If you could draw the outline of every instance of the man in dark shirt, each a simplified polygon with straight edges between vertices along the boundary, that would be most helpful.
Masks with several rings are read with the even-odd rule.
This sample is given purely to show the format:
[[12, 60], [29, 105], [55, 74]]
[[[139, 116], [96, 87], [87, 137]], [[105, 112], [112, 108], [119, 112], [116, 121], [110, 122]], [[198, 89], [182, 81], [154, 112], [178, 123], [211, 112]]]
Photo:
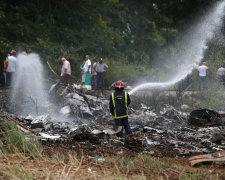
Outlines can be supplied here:
[[[117, 81], [115, 85], [115, 91], [110, 97], [110, 105], [109, 103], [111, 113], [114, 117], [116, 127], [117, 126], [123, 126], [126, 132], [126, 134], [131, 134], [131, 131], [130, 126], [128, 120], [128, 107], [131, 101], [130, 98], [129, 94], [125, 91], [124, 90], [124, 86], [122, 81]], [[122, 134], [123, 128], [122, 131], [118, 133], [117, 134], [118, 137], [122, 137]]]
[[97, 87], [100, 88], [100, 83], [101, 85], [102, 90], [104, 87], [104, 77], [105, 69], [108, 68], [108, 65], [104, 63], [102, 58], [100, 58], [100, 60], [96, 65], [97, 79], [97, 83], [98, 83]]

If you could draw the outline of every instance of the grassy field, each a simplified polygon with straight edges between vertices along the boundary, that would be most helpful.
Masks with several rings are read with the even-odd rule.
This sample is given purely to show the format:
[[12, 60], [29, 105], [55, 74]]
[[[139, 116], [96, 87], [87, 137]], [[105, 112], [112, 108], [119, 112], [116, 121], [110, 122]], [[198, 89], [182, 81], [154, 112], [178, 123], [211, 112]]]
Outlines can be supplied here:
[[57, 154], [52, 158], [43, 157], [35, 160], [32, 158], [23, 154], [16, 153], [10, 154], [0, 154], [0, 179], [55, 179], [60, 180], [71, 179], [183, 179], [197, 179], [195, 180], [204, 179], [206, 180], [211, 179], [213, 180], [218, 179], [225, 179], [224, 166], [218, 165], [206, 165], [198, 167], [190, 167], [186, 158], [158, 158], [140, 154], [132, 155], [133, 156], [128, 155], [119, 159], [120, 157], [115, 157], [111, 156], [105, 157], [105, 162], [99, 162], [88, 158], [84, 156], [81, 159], [76, 157], [76, 154], [68, 154], [64, 155], [55, 153]]

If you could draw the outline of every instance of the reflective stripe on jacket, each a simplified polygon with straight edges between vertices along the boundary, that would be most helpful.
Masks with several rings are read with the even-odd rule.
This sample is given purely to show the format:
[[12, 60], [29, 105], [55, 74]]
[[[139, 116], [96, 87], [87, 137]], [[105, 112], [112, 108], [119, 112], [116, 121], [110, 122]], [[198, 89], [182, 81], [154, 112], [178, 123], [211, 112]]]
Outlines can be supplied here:
[[128, 106], [130, 103], [130, 98], [128, 93], [124, 91], [116, 91], [114, 94], [113, 92], [110, 98], [110, 111], [112, 115], [113, 115], [115, 119], [118, 119], [128, 117]]

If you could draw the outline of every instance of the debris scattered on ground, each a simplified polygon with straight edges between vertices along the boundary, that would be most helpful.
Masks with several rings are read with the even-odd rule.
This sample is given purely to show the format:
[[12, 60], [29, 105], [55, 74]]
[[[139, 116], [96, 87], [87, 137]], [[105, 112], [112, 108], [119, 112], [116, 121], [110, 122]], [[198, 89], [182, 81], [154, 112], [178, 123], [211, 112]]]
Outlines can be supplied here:
[[207, 109], [198, 109], [191, 112], [188, 120], [190, 124], [194, 125], [195, 126], [205, 126], [203, 127], [218, 125], [223, 125], [223, 122], [221, 117], [219, 113], [213, 110]]
[[189, 163], [190, 161], [191, 166], [194, 166], [200, 163], [208, 162], [219, 163], [217, 162], [222, 163], [224, 163], [225, 161], [225, 151], [220, 151], [213, 153], [209, 154], [201, 155], [194, 156], [189, 158]]
[[[189, 107], [183, 104], [180, 111], [167, 103], [158, 113], [153, 107], [149, 107], [143, 103], [132, 101], [134, 105], [130, 108], [129, 120], [133, 134], [124, 138], [118, 138], [114, 135], [121, 130], [113, 127], [114, 122], [109, 112], [108, 101], [109, 97], [103, 95], [101, 91], [92, 91], [84, 90], [80, 87], [76, 85], [66, 85], [59, 83], [51, 87], [49, 92], [54, 101], [52, 102], [57, 104], [57, 108], [51, 108], [53, 107], [50, 103], [46, 112], [38, 115], [33, 114], [20, 116], [20, 114], [13, 115], [9, 110], [8, 115], [12, 117], [21, 124], [22, 124], [32, 131], [37, 132], [43, 141], [60, 141], [77, 142], [88, 147], [94, 147], [99, 144], [101, 147], [110, 148], [114, 146], [120, 147], [123, 152], [126, 148], [132, 151], [143, 152], [156, 155], [163, 154], [163, 149], [166, 149], [173, 156], [189, 156], [194, 154], [211, 153], [221, 150], [225, 150], [225, 133], [223, 127], [224, 121], [220, 114], [215, 111], [206, 109], [201, 109], [188, 112]], [[71, 142], [71, 148], [76, 148], [75, 144]], [[162, 152], [157, 152], [154, 148], [162, 149]], [[4, 111], [8, 108], [4, 106]], [[89, 156], [95, 157], [95, 154]]]

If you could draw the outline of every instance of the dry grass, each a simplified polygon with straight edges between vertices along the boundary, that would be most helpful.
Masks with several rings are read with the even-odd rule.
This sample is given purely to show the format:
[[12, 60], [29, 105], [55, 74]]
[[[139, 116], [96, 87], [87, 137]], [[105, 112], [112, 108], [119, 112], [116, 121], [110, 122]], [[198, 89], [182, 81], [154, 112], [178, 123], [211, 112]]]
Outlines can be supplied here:
[[0, 179], [46, 179], [51, 180], [58, 179], [56, 180], [89, 179], [136, 179], [187, 179], [197, 179], [195, 180], [204, 179], [225, 179], [224, 166], [215, 165], [211, 165], [196, 167], [190, 167], [186, 158], [157, 158], [147, 155], [130, 153], [120, 159], [118, 156], [108, 156], [103, 163], [91, 160], [84, 156], [78, 158], [75, 153], [73, 154], [59, 154], [50, 158], [31, 159], [23, 154], [6, 154], [0, 153]]
[[108, 161], [108, 167], [111, 167], [112, 176], [117, 176], [123, 179], [133, 179], [137, 175], [139, 178], [154, 179], [197, 179], [195, 180], [204, 179], [225, 179], [225, 172], [224, 174], [225, 167], [220, 165], [207, 166], [201, 167], [190, 167], [189, 162], [188, 164], [187, 158], [156, 158], [148, 155], [138, 154], [134, 157], [129, 157], [129, 156], [121, 158], [119, 161], [115, 161], [116, 157], [109, 157]]

